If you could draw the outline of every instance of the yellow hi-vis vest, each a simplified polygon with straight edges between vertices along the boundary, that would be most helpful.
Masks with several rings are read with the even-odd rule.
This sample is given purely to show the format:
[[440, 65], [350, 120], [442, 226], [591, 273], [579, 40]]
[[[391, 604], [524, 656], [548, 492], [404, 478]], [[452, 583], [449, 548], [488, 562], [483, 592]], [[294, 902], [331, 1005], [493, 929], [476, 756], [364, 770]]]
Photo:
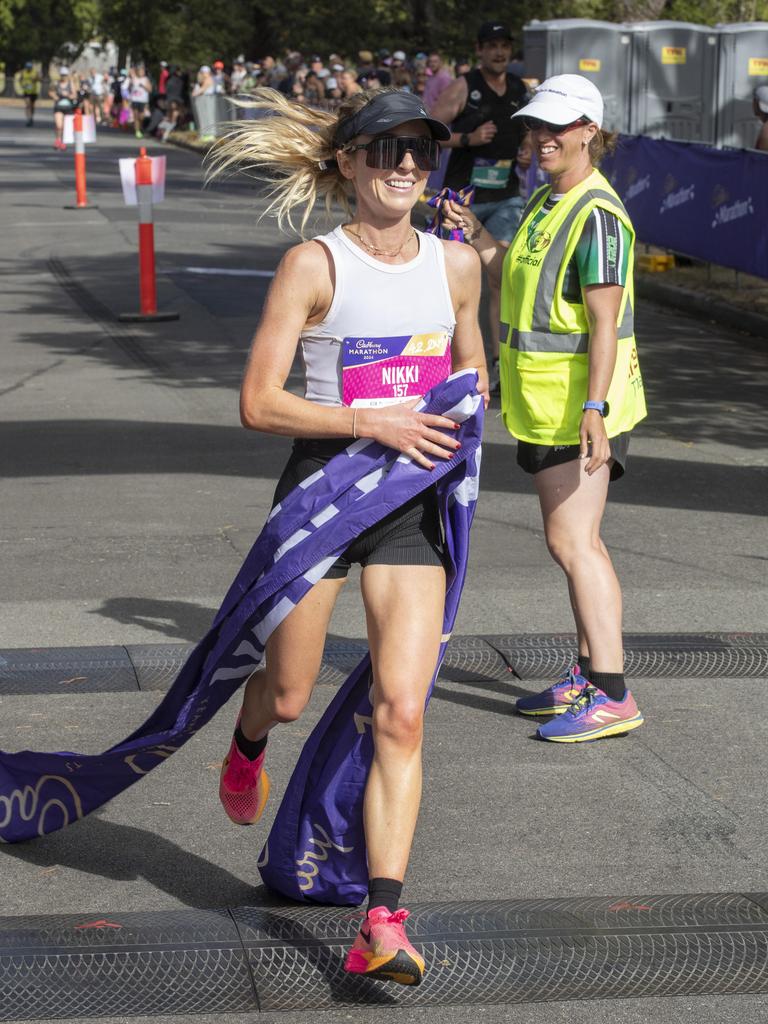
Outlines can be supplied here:
[[568, 302], [562, 294], [564, 276], [592, 209], [599, 206], [615, 214], [631, 235], [626, 284], [617, 320], [618, 335], [617, 358], [608, 394], [609, 414], [604, 422], [609, 437], [628, 431], [647, 414], [634, 334], [634, 229], [620, 198], [597, 169], [587, 179], [567, 192], [538, 223], [530, 238], [528, 226], [552, 190], [547, 186], [535, 193], [524, 211], [522, 222], [506, 254], [502, 273], [500, 370], [502, 415], [508, 431], [519, 439], [536, 444], [559, 445], [578, 444], [583, 402], [588, 398], [589, 326], [583, 302]]

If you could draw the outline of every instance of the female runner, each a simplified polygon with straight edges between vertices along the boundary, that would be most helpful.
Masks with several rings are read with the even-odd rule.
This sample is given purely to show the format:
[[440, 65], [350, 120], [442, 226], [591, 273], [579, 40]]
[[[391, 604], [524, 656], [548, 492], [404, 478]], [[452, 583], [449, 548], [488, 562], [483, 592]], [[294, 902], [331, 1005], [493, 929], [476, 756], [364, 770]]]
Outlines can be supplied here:
[[[477, 319], [481, 264], [471, 248], [414, 230], [409, 217], [429, 174], [439, 163], [438, 140], [449, 137], [447, 126], [429, 117], [417, 97], [393, 90], [354, 95], [334, 115], [294, 104], [273, 90], [262, 89], [253, 105], [272, 116], [242, 123], [218, 149], [214, 174], [238, 162], [257, 169], [273, 186], [273, 206], [281, 220], [303, 207], [303, 228], [317, 198], [355, 200], [355, 215], [331, 232], [290, 248], [279, 264], [252, 347], [241, 390], [241, 418], [246, 428], [295, 438], [293, 452], [276, 488], [275, 504], [357, 438], [372, 438], [405, 454], [429, 473], [437, 459], [449, 459], [458, 448], [451, 419], [414, 412], [415, 398], [456, 370], [475, 367], [487, 403], [487, 372]], [[444, 550], [435, 490], [432, 486], [360, 535], [274, 632], [267, 641], [267, 666], [249, 679], [235, 733], [222, 770], [220, 796], [227, 815], [237, 824], [255, 823], [265, 807], [269, 784], [263, 765], [268, 734], [276, 724], [295, 721], [305, 709], [318, 674], [330, 617], [352, 561], [363, 565], [361, 584], [373, 670], [373, 762], [365, 790], [364, 822], [369, 874], [368, 913], [345, 963], [345, 970], [418, 985], [425, 962], [407, 939], [403, 925], [408, 911], [397, 910], [421, 799], [423, 718], [425, 701], [440, 646], [445, 592]], [[304, 398], [284, 389], [299, 341], [306, 378]], [[398, 356], [422, 352], [416, 371], [398, 373]]]
[[537, 695], [517, 700], [518, 712], [533, 716], [556, 716], [537, 730], [543, 740], [576, 742], [625, 733], [644, 721], [624, 681], [621, 588], [600, 532], [610, 482], [624, 475], [631, 428], [647, 414], [634, 336], [633, 254], [635, 233], [622, 201], [596, 168], [609, 137], [602, 131], [603, 99], [594, 84], [581, 76], [566, 74], [543, 81], [526, 107], [517, 112], [529, 129], [540, 168], [549, 175], [551, 184], [534, 193], [509, 251], [497, 243], [467, 208], [449, 202], [443, 207], [448, 225], [462, 227], [489, 272], [502, 281], [502, 342], [501, 351], [502, 412], [507, 429], [518, 439], [518, 464], [533, 477], [540, 503], [548, 549], [566, 574], [578, 639], [578, 663], [560, 681]]
[[59, 67], [60, 79], [50, 88], [49, 97], [54, 100], [54, 126], [55, 132], [54, 149], [65, 150], [66, 146], [63, 141], [64, 118], [66, 114], [70, 114], [74, 112], [77, 102], [77, 89], [67, 67]]

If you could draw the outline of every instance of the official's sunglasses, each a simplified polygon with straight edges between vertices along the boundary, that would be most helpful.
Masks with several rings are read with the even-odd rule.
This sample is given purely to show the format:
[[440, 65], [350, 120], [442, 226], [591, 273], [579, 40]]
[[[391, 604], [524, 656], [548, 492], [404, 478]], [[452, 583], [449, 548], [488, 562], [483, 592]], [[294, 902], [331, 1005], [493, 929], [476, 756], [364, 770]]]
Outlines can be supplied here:
[[345, 147], [345, 152], [366, 151], [366, 165], [371, 168], [391, 170], [401, 165], [407, 152], [410, 152], [417, 168], [423, 171], [432, 171], [438, 169], [440, 162], [440, 145], [436, 140], [425, 136], [416, 137], [381, 135], [366, 143]]
[[589, 118], [582, 116], [576, 120], [565, 125], [558, 125], [535, 118], [523, 118], [523, 123], [526, 130], [530, 131], [545, 130], [554, 135], [562, 135], [580, 127], [590, 123]]

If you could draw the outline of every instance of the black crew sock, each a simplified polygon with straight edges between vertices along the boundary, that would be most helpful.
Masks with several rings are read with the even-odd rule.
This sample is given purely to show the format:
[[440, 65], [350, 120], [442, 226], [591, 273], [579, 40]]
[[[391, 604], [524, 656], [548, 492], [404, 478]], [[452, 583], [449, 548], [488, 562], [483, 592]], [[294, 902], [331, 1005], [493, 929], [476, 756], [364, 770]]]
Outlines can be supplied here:
[[623, 673], [610, 673], [592, 672], [587, 678], [595, 686], [604, 692], [611, 700], [620, 701], [624, 698], [625, 692], [625, 682]]
[[238, 724], [233, 735], [238, 749], [247, 759], [252, 761], [256, 760], [263, 751], [267, 744], [268, 734], [258, 740], [253, 741], [248, 739], [244, 734], [239, 724]]
[[397, 910], [403, 886], [402, 882], [394, 879], [378, 877], [369, 879], [368, 888], [368, 911], [374, 907], [385, 906], [392, 914]]
[[580, 674], [584, 677], [588, 679], [590, 678], [590, 659], [589, 655], [583, 656], [579, 653], [576, 664], [580, 667]]

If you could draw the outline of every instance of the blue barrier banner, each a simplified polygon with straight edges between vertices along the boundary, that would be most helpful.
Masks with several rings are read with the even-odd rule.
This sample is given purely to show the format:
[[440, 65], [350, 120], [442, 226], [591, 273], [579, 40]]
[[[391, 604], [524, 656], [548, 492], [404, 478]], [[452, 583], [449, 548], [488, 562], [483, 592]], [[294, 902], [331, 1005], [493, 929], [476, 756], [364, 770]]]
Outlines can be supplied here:
[[641, 241], [712, 263], [733, 268], [759, 277], [768, 278], [768, 154], [743, 150], [723, 150], [700, 144], [622, 136], [615, 153], [603, 160], [601, 169], [622, 198]]

